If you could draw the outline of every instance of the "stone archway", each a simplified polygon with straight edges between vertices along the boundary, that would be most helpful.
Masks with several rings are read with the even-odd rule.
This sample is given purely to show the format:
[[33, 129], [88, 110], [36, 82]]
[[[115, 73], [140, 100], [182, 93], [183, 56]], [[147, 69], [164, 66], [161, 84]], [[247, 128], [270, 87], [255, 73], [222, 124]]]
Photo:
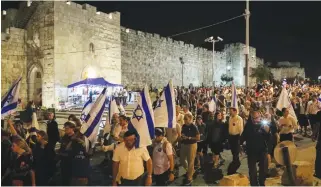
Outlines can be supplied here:
[[43, 70], [40, 64], [34, 64], [29, 68], [28, 75], [27, 80], [28, 80], [27, 84], [28, 88], [28, 101], [33, 100], [36, 106], [42, 106], [42, 93], [43, 75]]

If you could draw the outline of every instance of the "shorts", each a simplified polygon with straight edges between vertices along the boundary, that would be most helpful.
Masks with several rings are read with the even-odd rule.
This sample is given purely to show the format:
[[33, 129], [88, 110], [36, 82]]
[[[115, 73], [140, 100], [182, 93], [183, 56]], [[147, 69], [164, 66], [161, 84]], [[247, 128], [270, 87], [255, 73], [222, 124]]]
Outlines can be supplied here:
[[208, 153], [207, 152], [207, 145], [205, 141], [200, 141], [202, 142], [197, 142], [197, 152], [202, 152], [204, 154]]

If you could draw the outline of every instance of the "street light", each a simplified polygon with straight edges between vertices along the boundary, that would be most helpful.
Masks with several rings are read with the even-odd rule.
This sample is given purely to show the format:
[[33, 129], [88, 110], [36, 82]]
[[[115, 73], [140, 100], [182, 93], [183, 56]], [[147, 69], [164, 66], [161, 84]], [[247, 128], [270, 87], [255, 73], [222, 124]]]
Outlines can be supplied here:
[[181, 57], [179, 58], [181, 65], [182, 63], [182, 88], [184, 86], [183, 83], [183, 75], [184, 71], [183, 73], [184, 68], [184, 64], [183, 57]]
[[223, 41], [223, 39], [218, 36], [217, 39], [213, 39], [215, 38], [212, 36], [210, 37], [205, 39], [205, 42], [211, 42], [213, 46], [213, 53], [212, 57], [213, 55], [212, 68], [212, 82], [213, 86], [215, 86], [214, 77], [214, 64], [215, 48], [215, 43], [221, 41]]

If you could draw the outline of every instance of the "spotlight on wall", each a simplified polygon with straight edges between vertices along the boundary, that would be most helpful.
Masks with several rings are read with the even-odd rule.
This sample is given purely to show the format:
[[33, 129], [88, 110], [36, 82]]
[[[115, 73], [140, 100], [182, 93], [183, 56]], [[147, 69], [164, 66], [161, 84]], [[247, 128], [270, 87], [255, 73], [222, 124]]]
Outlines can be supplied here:
[[69, 1], [67, 1], [66, 4], [69, 5], [72, 3]]
[[30, 7], [32, 2], [33, 1], [28, 0], [30, 1], [27, 1], [27, 7]]
[[100, 15], [100, 11], [97, 11], [96, 14], [99, 15]]
[[113, 17], [112, 13], [109, 14], [109, 19], [112, 19]]
[[2, 13], [4, 15], [6, 15], [6, 10], [3, 10]]
[[131, 31], [128, 29], [126, 29], [126, 33], [129, 33]]
[[227, 70], [230, 70], [231, 68], [231, 66], [227, 66]]

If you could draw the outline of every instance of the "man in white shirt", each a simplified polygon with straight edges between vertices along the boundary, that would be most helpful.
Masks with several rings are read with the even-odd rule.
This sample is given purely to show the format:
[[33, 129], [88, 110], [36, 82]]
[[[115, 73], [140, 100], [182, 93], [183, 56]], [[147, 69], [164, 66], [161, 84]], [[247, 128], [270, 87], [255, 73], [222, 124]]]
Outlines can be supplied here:
[[[229, 165], [228, 174], [227, 172], [228, 175], [235, 174], [240, 164], [239, 153], [240, 155], [240, 138], [243, 131], [244, 126], [243, 125], [243, 120], [237, 113], [237, 109], [232, 107], [229, 109], [230, 111], [229, 125], [228, 127], [229, 135], [228, 139], [231, 150], [233, 157], [232, 163]], [[238, 166], [238, 167], [235, 166], [239, 165]]]
[[[146, 147], [139, 148], [135, 148], [136, 137], [137, 139], [136, 133], [131, 131], [127, 131], [124, 135], [124, 142], [118, 145], [114, 151], [113, 162], [113, 180], [112, 185], [117, 187], [117, 182], [123, 186], [139, 186], [143, 185], [142, 182], [144, 171], [144, 161], [146, 162], [147, 170], [148, 175], [147, 176], [145, 183], [146, 186], [150, 186], [152, 183], [152, 169], [153, 171], [152, 161], [149, 155], [148, 151]], [[116, 180], [120, 177], [120, 181]]]
[[156, 138], [153, 142], [153, 169], [155, 177], [156, 186], [166, 186], [168, 180], [169, 181], [173, 181], [174, 179], [174, 167], [175, 165], [173, 153], [173, 149], [171, 144], [164, 136], [164, 131], [160, 128], [156, 128], [155, 130], [155, 134]]
[[308, 102], [307, 110], [307, 114], [308, 114], [312, 130], [313, 134], [312, 135], [312, 140], [314, 141], [316, 140], [318, 136], [318, 132], [320, 124], [318, 122], [317, 118], [317, 114], [321, 109], [321, 103], [318, 99], [316, 95], [313, 95], [312, 98], [312, 100]]
[[282, 108], [283, 117], [280, 118], [278, 123], [280, 131], [280, 142], [285, 141], [293, 141], [293, 136], [294, 130], [298, 129], [297, 128], [297, 122], [293, 117], [289, 115], [289, 109], [285, 108]]

